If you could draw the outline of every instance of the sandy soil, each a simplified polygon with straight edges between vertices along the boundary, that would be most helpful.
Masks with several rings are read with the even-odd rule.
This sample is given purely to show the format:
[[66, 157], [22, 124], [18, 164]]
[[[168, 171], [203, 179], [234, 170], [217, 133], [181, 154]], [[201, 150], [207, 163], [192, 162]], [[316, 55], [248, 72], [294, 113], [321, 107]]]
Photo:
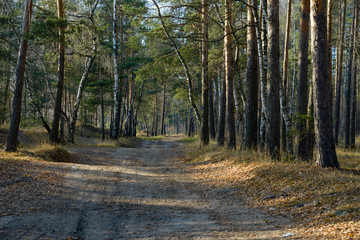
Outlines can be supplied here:
[[69, 150], [86, 159], [86, 164], [65, 164], [61, 167], [65, 174], [61, 185], [53, 195], [51, 207], [43, 208], [37, 212], [0, 217], [0, 239], [282, 239], [290, 222], [287, 218], [280, 216], [270, 216], [247, 206], [234, 194], [234, 189], [212, 189], [192, 179], [191, 172], [184, 170], [182, 158], [183, 144], [179, 143], [175, 137], [159, 141], [142, 141], [137, 148], [74, 148]]

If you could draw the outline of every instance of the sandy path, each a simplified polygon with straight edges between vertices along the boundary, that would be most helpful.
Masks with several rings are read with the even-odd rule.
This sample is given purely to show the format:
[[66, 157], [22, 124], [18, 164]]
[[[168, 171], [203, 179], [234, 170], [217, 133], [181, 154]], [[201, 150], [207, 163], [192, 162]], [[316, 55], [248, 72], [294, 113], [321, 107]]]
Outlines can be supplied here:
[[285, 232], [284, 228], [290, 221], [281, 217], [273, 217], [265, 215], [259, 211], [248, 207], [232, 193], [232, 189], [212, 190], [193, 181], [188, 173], [183, 172], [180, 166], [181, 146], [173, 137], [162, 141], [143, 142], [139, 148], [78, 148], [70, 151], [89, 155], [89, 164], [74, 164], [63, 166], [66, 173], [62, 187], [54, 196], [56, 200], [52, 209], [25, 216], [8, 216], [0, 219], [0, 239], [279, 239]]

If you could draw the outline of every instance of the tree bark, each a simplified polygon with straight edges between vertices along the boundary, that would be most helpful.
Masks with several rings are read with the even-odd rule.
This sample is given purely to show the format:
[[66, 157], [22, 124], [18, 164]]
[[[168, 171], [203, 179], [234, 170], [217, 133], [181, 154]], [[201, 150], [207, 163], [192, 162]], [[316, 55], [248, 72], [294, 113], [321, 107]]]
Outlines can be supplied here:
[[269, 127], [267, 135], [267, 144], [269, 152], [272, 158], [277, 159], [280, 157], [280, 119], [281, 121], [280, 112], [279, 87], [280, 82], [280, 64], [279, 59], [280, 55], [279, 44], [279, 0], [268, 0], [268, 58], [268, 65], [267, 76], [269, 83], [269, 89], [267, 102], [268, 118]]
[[[60, 140], [58, 135], [59, 133], [59, 124], [62, 105], [62, 100], [64, 80], [64, 76], [65, 50], [65, 31], [64, 27], [60, 26], [59, 29], [59, 49], [58, 70], [58, 74], [57, 91], [55, 103], [54, 114], [50, 135], [50, 142], [51, 144], [55, 144], [59, 143]], [[62, 0], [57, 0], [58, 16], [58, 18], [63, 20], [64, 18], [63, 4]]]
[[161, 124], [161, 135], [166, 135], [165, 127], [165, 123], [166, 107], [166, 91], [165, 82], [163, 82], [162, 91], [162, 107]]
[[[339, 23], [340, 28], [338, 40], [338, 44], [337, 48], [338, 48], [337, 56], [335, 81], [336, 83], [336, 94], [335, 109], [334, 116], [335, 124], [334, 135], [335, 139], [335, 143], [338, 144], [339, 132], [340, 122], [340, 118], [341, 96], [342, 74], [343, 56], [344, 34], [345, 30], [346, 14], [346, 0], [344, 0], [343, 3], [343, 13], [341, 17], [341, 6], [340, 9], [340, 19], [342, 19], [340, 25]], [[339, 1], [340, 3], [340, 7], [341, 5], [341, 1]]]
[[292, 1], [288, 0], [288, 7], [286, 27], [285, 40], [284, 53], [283, 68], [283, 72], [282, 83], [280, 80], [280, 105], [283, 122], [282, 120], [283, 125], [282, 130], [282, 138], [283, 150], [286, 151], [288, 156], [293, 156], [293, 147], [292, 136], [290, 135], [291, 131], [292, 124], [291, 119], [288, 108], [287, 99], [287, 93], [288, 79], [287, 75], [288, 69], [288, 54], [290, 34], [291, 16], [291, 9]]
[[114, 76], [114, 88], [113, 92], [114, 104], [114, 119], [112, 131], [112, 135], [111, 133], [113, 139], [117, 139], [119, 136], [120, 111], [119, 105], [121, 105], [119, 102], [119, 78], [118, 51], [118, 46], [117, 25], [117, 0], [113, 0], [113, 29], [112, 33], [113, 37], [113, 52]]
[[311, 18], [311, 41], [312, 71], [312, 75], [314, 87], [314, 92], [315, 136], [317, 149], [316, 160], [316, 164], [322, 167], [331, 167], [338, 168], [340, 167], [337, 159], [333, 134], [333, 129], [331, 105], [331, 85], [328, 79], [328, 62], [327, 60], [328, 54], [326, 14], [326, 0], [310, 0]]
[[209, 5], [207, 0], [202, 0], [202, 29], [203, 39], [201, 49], [201, 71], [202, 93], [202, 101], [203, 107], [202, 111], [201, 130], [201, 143], [204, 147], [209, 144], [209, 87], [208, 60], [208, 52], [209, 48], [208, 39], [208, 15]]
[[357, 29], [359, 24], [358, 23], [359, 19], [358, 15], [359, 11], [359, 4], [358, 0], [354, 0], [354, 5], [355, 13], [354, 17], [355, 21], [354, 26], [354, 30], [353, 35], [354, 33], [353, 50], [354, 48], [353, 55], [352, 80], [351, 83], [352, 84], [351, 91], [352, 89], [351, 98], [351, 111], [350, 130], [350, 146], [351, 148], [355, 148], [355, 141], [356, 125], [357, 97], [357, 59], [358, 33]]
[[[292, 155], [293, 151], [292, 149], [287, 149], [288, 142], [291, 137], [288, 135], [290, 131], [291, 124], [291, 120], [288, 114], [287, 108], [287, 100], [288, 96], [287, 92], [288, 86], [288, 75], [287, 77], [288, 69], [288, 54], [290, 34], [291, 14], [291, 9], [292, 1], [288, 0], [287, 7], [287, 12], [286, 29], [285, 36], [284, 51], [283, 66], [282, 87], [280, 87], [280, 91], [281, 91], [280, 95], [282, 119], [281, 138], [282, 136], [282, 147], [283, 151], [288, 153], [288, 154]], [[290, 141], [290, 145], [292, 145], [291, 139]], [[287, 114], [287, 116], [283, 115]]]
[[212, 140], [215, 140], [216, 135], [215, 122], [215, 110], [214, 106], [213, 87], [213, 82], [211, 79], [209, 82], [208, 92], [209, 91], [209, 127], [210, 136]]
[[310, 0], [303, 0], [301, 4], [300, 28], [299, 37], [299, 47], [298, 64], [299, 68], [298, 83], [297, 108], [298, 121], [297, 122], [297, 129], [299, 137], [297, 148], [297, 156], [303, 160], [307, 160], [308, 152], [307, 136], [306, 125], [307, 120], [306, 117], [308, 113], [307, 109], [308, 97], [308, 56], [309, 36], [310, 4]]
[[104, 104], [104, 100], [103, 96], [104, 90], [103, 87], [100, 91], [100, 96], [101, 104], [100, 102], [101, 108], [101, 136], [103, 142], [105, 139], [105, 122], [104, 115], [105, 111]]
[[25, 4], [25, 8], [23, 20], [23, 24], [22, 31], [24, 35], [20, 42], [16, 70], [16, 80], [14, 93], [13, 100], [13, 106], [9, 132], [7, 140], [6, 151], [9, 152], [13, 152], [17, 150], [17, 139], [18, 135], [21, 116], [22, 91], [24, 83], [24, 76], [26, 61], [27, 51], [28, 45], [28, 41], [26, 37], [29, 34], [31, 21], [32, 7], [32, 0], [26, 0]]
[[233, 77], [234, 63], [232, 47], [231, 23], [232, 19], [232, 0], [225, 0], [225, 28], [224, 33], [225, 37], [224, 39], [225, 71], [226, 93], [227, 107], [226, 105], [227, 115], [228, 137], [227, 144], [228, 149], [236, 149], [235, 125], [235, 115], [234, 113], [235, 107], [233, 91]]
[[267, 0], [261, 0], [261, 7], [262, 11], [261, 18], [258, 22], [262, 21], [261, 28], [261, 48], [258, 49], [262, 51], [262, 62], [260, 61], [260, 66], [261, 74], [260, 76], [261, 80], [260, 85], [261, 83], [261, 92], [260, 90], [261, 98], [261, 107], [262, 107], [261, 111], [260, 136], [260, 149], [264, 149], [266, 142], [266, 137], [267, 117], [266, 119], [267, 111], [267, 70], [268, 60], [267, 55], [268, 47], [267, 43], [268, 39], [267, 33], [268, 29], [267, 4]]
[[[253, 0], [248, 0], [247, 15], [248, 26], [247, 29], [247, 67], [245, 98], [246, 103], [245, 112], [245, 123], [244, 146], [248, 149], [256, 149], [257, 143], [257, 123], [258, 101], [258, 62], [257, 35], [255, 25], [255, 21], [253, 11], [257, 11], [257, 4]], [[258, 60], [262, 61], [262, 58]]]
[[83, 91], [87, 77], [95, 58], [95, 52], [94, 55], [90, 57], [88, 57], [85, 64], [85, 68], [79, 84], [76, 98], [71, 116], [71, 121], [69, 129], [68, 142], [73, 143], [74, 143], [74, 137], [76, 125], [77, 118]]
[[353, 75], [354, 51], [354, 40], [355, 32], [357, 32], [357, 29], [355, 29], [355, 22], [356, 24], [355, 17], [356, 11], [357, 11], [355, 2], [354, 0], [354, 5], [353, 9], [352, 20], [351, 31], [349, 45], [349, 59], [347, 69], [347, 74], [345, 98], [345, 148], [349, 148], [350, 146], [350, 135], [351, 115], [351, 90]]

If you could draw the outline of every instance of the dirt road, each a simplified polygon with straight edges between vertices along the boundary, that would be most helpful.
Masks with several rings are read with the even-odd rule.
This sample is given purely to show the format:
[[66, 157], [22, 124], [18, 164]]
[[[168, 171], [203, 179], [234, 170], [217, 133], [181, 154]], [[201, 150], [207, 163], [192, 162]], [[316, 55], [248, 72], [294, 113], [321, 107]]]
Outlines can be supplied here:
[[143, 141], [138, 148], [84, 148], [70, 149], [75, 153], [87, 156], [87, 164], [72, 164], [64, 166], [65, 175], [61, 187], [53, 197], [53, 206], [49, 209], [21, 216], [8, 216], [0, 218], [0, 239], [282, 239], [286, 226], [290, 222], [286, 218], [268, 216], [257, 210], [248, 207], [234, 194], [232, 189], [213, 190], [194, 181], [188, 173], [183, 170], [181, 164], [182, 146], [175, 137], [161, 141]]

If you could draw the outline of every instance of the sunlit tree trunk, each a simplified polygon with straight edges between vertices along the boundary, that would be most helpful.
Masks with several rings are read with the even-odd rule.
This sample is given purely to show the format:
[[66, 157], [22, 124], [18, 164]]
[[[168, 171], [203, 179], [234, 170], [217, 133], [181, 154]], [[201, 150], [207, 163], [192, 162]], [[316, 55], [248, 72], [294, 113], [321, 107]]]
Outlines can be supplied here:
[[331, 105], [331, 85], [328, 79], [328, 62], [327, 60], [328, 54], [326, 14], [326, 0], [311, 0], [310, 3], [311, 15], [310, 13], [311, 21], [311, 44], [312, 70], [312, 77], [314, 88], [314, 113], [315, 135], [317, 151], [316, 158], [316, 164], [322, 167], [332, 167], [339, 168], [339, 162], [338, 164], [335, 148], [335, 144], [333, 134], [333, 129]]
[[31, 21], [32, 7], [32, 0], [26, 0], [24, 4], [25, 5], [25, 9], [24, 13], [23, 22], [22, 32], [24, 35], [20, 42], [16, 70], [16, 74], [15, 78], [16, 80], [14, 93], [13, 100], [13, 106], [11, 119], [9, 132], [7, 140], [6, 151], [12, 152], [17, 150], [17, 139], [18, 135], [21, 116], [22, 91], [24, 83], [24, 76], [26, 61], [28, 42], [26, 35], [29, 34]]

